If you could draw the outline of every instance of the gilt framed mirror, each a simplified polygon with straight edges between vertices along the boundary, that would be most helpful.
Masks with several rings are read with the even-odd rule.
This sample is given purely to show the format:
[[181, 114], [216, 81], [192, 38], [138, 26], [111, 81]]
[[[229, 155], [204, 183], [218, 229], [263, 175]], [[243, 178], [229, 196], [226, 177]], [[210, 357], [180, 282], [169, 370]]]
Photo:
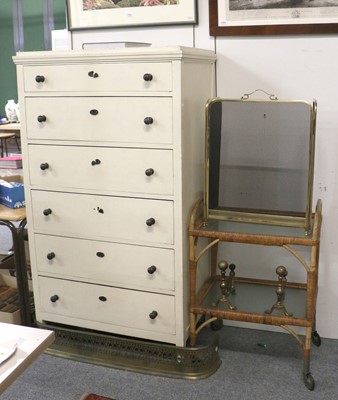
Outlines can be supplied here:
[[306, 233], [310, 231], [310, 222], [312, 211], [312, 201], [317, 104], [315, 100], [313, 104], [300, 100], [279, 100], [271, 95], [268, 100], [251, 99], [249, 95], [245, 95], [240, 99], [213, 98], [208, 100], [206, 107], [205, 178], [204, 219], [216, 219], [295, 227], [304, 227]]

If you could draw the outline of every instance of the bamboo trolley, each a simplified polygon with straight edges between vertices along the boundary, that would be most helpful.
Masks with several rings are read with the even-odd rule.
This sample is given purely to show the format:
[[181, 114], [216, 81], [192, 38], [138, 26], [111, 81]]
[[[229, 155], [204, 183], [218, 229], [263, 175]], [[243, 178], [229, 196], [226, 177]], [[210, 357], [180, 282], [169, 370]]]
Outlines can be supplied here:
[[[210, 220], [203, 220], [203, 201], [199, 200], [195, 205], [190, 218], [189, 234], [190, 246], [190, 342], [191, 346], [195, 346], [198, 334], [207, 324], [215, 324], [214, 329], [220, 328], [224, 320], [238, 321], [279, 326], [292, 335], [301, 346], [304, 358], [303, 375], [304, 383], [308, 389], [313, 390], [315, 385], [313, 377], [310, 371], [310, 354], [311, 342], [317, 346], [321, 345], [321, 339], [316, 330], [315, 314], [318, 285], [318, 268], [322, 214], [321, 210], [322, 206], [320, 199], [317, 203], [316, 209], [311, 218], [312, 229], [310, 234], [306, 234], [302, 228], [288, 228], [276, 226], [264, 227], [257, 224], [248, 224], [241, 222], [233, 222]], [[230, 302], [222, 307], [213, 301], [221, 296], [221, 275], [217, 266], [217, 257], [218, 247], [221, 242], [230, 242], [281, 247], [290, 253], [306, 270], [306, 282], [302, 283], [286, 282], [284, 288], [287, 300], [293, 314], [287, 312], [283, 302], [277, 302], [277, 307], [272, 307], [269, 313], [265, 310], [271, 307], [271, 298], [275, 300], [278, 294], [277, 281], [234, 277], [236, 292], [229, 294], [226, 300]], [[203, 255], [208, 256], [207, 260], [210, 264], [210, 271], [206, 280], [197, 288], [197, 279], [199, 264]], [[310, 262], [303, 257], [293, 246], [306, 246], [310, 252]], [[305, 327], [305, 337], [301, 336], [292, 327]], [[251, 301], [246, 301], [242, 298], [246, 291], [250, 291]], [[262, 305], [257, 303], [262, 302], [264, 292], [268, 292], [268, 301]], [[199, 243], [199, 238], [205, 238], [203, 244]]]

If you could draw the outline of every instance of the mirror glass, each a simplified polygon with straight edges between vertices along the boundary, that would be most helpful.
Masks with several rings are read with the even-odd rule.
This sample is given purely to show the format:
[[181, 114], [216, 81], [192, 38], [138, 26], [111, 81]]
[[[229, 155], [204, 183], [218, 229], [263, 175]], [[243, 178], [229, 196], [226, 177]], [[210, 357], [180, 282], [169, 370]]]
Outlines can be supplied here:
[[213, 217], [222, 219], [255, 220], [264, 223], [301, 226], [307, 226], [312, 200], [313, 166], [314, 158], [315, 112], [315, 106], [303, 101], [255, 100], [233, 100], [216, 98], [209, 100], [206, 110], [206, 211], [206, 217]]

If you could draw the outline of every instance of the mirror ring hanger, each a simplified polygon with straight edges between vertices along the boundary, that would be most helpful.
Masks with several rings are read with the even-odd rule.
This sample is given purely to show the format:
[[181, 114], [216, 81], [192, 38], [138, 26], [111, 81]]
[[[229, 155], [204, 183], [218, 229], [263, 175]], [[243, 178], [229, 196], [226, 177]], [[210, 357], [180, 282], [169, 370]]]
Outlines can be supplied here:
[[245, 94], [241, 97], [242, 100], [246, 100], [249, 99], [250, 96], [257, 92], [262, 92], [268, 96], [270, 100], [278, 100], [277, 96], [276, 96], [273, 94], [271, 94], [262, 89], [257, 89], [253, 91], [253, 92]]

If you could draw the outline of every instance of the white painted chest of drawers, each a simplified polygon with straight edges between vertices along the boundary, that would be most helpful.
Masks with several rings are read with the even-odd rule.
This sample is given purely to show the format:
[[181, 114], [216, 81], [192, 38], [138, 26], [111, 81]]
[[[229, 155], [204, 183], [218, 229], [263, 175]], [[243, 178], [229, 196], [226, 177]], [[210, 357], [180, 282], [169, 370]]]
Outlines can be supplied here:
[[209, 51], [177, 47], [151, 47], [142, 49], [121, 49], [114, 51], [26, 52], [13, 57], [17, 67], [28, 228], [37, 321], [62, 324], [169, 343], [184, 346], [187, 339], [189, 328], [188, 244], [188, 219], [192, 205], [203, 189], [204, 143], [204, 106], [208, 98], [214, 96], [214, 69], [215, 55]]

